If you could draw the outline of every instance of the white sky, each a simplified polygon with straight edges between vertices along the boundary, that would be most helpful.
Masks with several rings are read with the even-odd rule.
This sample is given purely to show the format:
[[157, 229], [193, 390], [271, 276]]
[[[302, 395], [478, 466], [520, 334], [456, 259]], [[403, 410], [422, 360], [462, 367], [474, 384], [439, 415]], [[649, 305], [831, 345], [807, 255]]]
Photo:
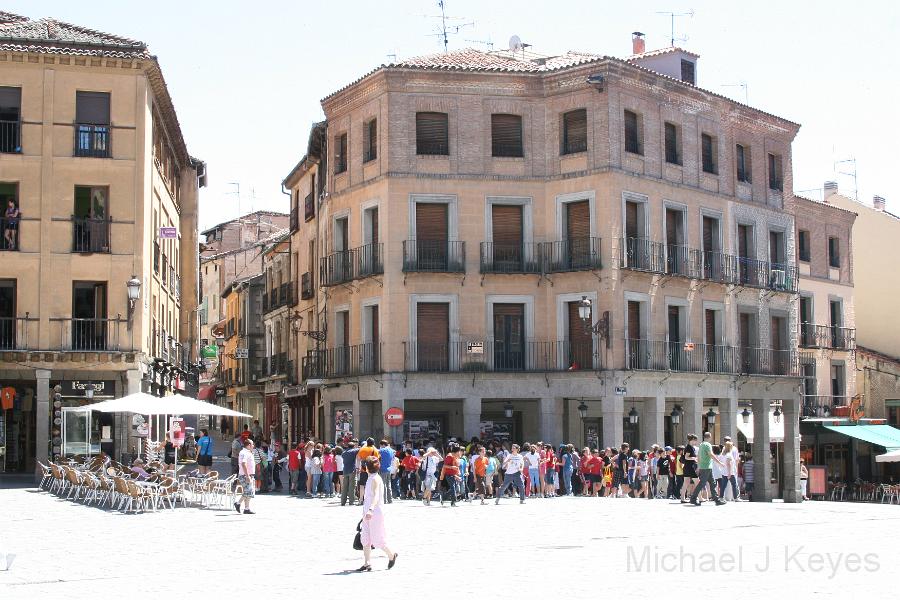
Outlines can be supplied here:
[[[475, 23], [450, 36], [450, 48], [504, 46], [515, 33], [536, 52], [551, 55], [571, 48], [618, 56], [631, 54], [630, 32], [637, 30], [647, 33], [647, 50], [669, 45], [669, 17], [656, 11], [694, 12], [694, 16], [676, 19], [676, 36], [689, 39], [675, 43], [700, 54], [699, 86], [744, 101], [744, 90], [735, 84], [747, 83], [749, 104], [802, 124], [793, 148], [795, 192], [818, 198], [823, 181], [837, 177], [844, 193], [853, 196], [853, 178], [836, 173], [834, 161], [855, 157], [860, 200], [870, 203], [873, 193], [887, 197], [888, 210], [900, 214], [900, 187], [890, 168], [897, 163], [900, 52], [895, 40], [900, 33], [900, 1], [771, 0], [737, 3], [700, 0], [649, 0], [639, 3], [534, 1], [446, 0], [448, 15], [462, 17], [451, 24]], [[201, 229], [254, 209], [288, 210], [288, 198], [280, 193], [280, 182], [305, 151], [310, 124], [322, 118], [320, 99], [384, 62], [442, 50], [435, 20], [424, 16], [441, 14], [434, 0], [416, 0], [304, 2], [219, 0], [191, 2], [162, 0], [146, 3], [117, 0], [5, 0], [0, 9], [36, 18], [49, 17], [145, 41], [160, 60], [191, 153], [209, 162], [210, 186], [201, 195]], [[836, 169], [850, 171], [848, 163]]]

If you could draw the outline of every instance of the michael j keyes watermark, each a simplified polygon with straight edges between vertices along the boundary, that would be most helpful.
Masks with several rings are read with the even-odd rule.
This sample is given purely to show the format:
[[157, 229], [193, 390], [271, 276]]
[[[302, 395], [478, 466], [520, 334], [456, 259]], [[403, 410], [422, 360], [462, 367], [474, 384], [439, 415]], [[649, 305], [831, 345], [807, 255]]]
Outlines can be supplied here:
[[647, 545], [643, 546], [628, 546], [626, 556], [626, 571], [640, 573], [767, 573], [778, 572], [802, 574], [807, 573], [823, 575], [830, 579], [842, 574], [872, 573], [881, 570], [880, 558], [877, 553], [861, 553], [845, 551], [825, 552], [802, 545], [764, 546], [749, 546], [739, 545], [729, 549], [715, 552], [683, 546], [672, 548]]

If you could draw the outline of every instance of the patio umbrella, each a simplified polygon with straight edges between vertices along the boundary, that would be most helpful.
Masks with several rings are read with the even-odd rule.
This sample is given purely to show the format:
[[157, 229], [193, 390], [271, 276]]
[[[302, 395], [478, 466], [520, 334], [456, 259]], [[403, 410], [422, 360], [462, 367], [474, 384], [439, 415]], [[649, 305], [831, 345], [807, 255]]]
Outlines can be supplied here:
[[89, 408], [94, 411], [105, 412], [121, 412], [151, 415], [211, 415], [241, 417], [252, 417], [250, 415], [181, 395], [175, 395], [159, 397], [141, 392], [119, 398], [105, 401], [90, 405]]
[[876, 456], [876, 462], [900, 462], [900, 449], [889, 449], [889, 451], [884, 454]]

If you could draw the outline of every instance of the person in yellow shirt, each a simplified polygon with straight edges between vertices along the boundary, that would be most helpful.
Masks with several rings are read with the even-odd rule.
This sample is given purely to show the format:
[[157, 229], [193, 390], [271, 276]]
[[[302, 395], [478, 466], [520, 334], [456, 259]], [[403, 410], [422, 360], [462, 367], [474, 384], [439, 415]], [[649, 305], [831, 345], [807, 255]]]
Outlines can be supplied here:
[[684, 477], [682, 457], [684, 449], [683, 445], [676, 446], [675, 471], [675, 496], [684, 499], [685, 495], [681, 492], [684, 488]]
[[359, 474], [357, 485], [358, 489], [357, 498], [363, 499], [362, 491], [365, 487], [368, 477], [368, 473], [365, 468], [366, 460], [372, 456], [379, 457], [378, 449], [376, 447], [374, 438], [370, 437], [366, 439], [365, 444], [359, 451], [357, 455], [357, 470]]

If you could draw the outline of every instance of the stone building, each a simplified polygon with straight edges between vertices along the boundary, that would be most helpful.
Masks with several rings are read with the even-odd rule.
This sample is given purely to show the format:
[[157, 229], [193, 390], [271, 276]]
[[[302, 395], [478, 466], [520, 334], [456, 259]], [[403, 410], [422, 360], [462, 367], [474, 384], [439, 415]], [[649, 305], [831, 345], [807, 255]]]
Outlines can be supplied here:
[[263, 335], [262, 306], [265, 283], [263, 274], [239, 279], [228, 285], [222, 293], [222, 300], [224, 304], [224, 319], [216, 326], [223, 332], [219, 354], [220, 358], [216, 378], [217, 383], [225, 388], [224, 406], [251, 415], [250, 419], [232, 419], [230, 431], [238, 431], [246, 421], [258, 420], [263, 424], [265, 415], [264, 388], [259, 375], [264, 372], [266, 361], [266, 351]]
[[[791, 144], [799, 125], [697, 87], [697, 55], [676, 48], [636, 54], [625, 59], [575, 52], [552, 57], [471, 50], [413, 58], [376, 69], [322, 100], [327, 124], [310, 138], [320, 147], [317, 161], [305, 157], [285, 180], [295, 207], [303, 197], [312, 217], [297, 226], [299, 266], [316, 259], [314, 298], [299, 311], [315, 310], [316, 319], [304, 322], [300, 335], [321, 339], [304, 359], [303, 381], [316, 391], [317, 429], [330, 439], [333, 421], [351, 419], [354, 434], [419, 440], [473, 437], [612, 445], [627, 441], [638, 447], [683, 441], [687, 433], [708, 430], [737, 439], [741, 408], [753, 409], [755, 440], [770, 440], [770, 416], [776, 408], [785, 414], [783, 486], [761, 488], [760, 500], [775, 494], [796, 501], [800, 377], [796, 348], [798, 273], [795, 260], [794, 219], [785, 201], [792, 188]], [[769, 444], [753, 445], [760, 482], [771, 467]], [[390, 407], [405, 411], [401, 426], [387, 426], [384, 415]]]
[[[189, 155], [159, 63], [145, 43], [50, 19], [35, 20], [0, 12], [0, 193], [4, 206], [20, 210], [10, 223], [4, 211], [3, 241], [0, 245], [0, 387], [15, 389], [14, 408], [3, 412], [0, 471], [35, 471], [35, 459], [45, 461], [53, 455], [104, 451], [117, 457], [137, 446], [130, 417], [89, 413], [83, 407], [92, 401], [144, 390], [160, 395], [182, 387], [196, 357], [197, 237], [198, 188], [205, 184], [205, 164]], [[61, 399], [50, 398], [57, 385]]]

